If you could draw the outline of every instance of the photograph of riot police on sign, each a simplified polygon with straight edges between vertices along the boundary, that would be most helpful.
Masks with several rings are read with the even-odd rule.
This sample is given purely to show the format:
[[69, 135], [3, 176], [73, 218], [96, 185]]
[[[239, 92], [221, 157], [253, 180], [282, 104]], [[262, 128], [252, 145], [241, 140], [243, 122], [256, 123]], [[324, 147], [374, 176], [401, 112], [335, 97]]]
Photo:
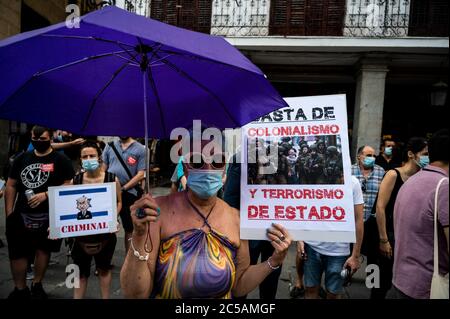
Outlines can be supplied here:
[[258, 138], [248, 139], [248, 165], [248, 184], [259, 185], [263, 184], [280, 185], [306, 185], [329, 184], [343, 184], [343, 166], [340, 135], [320, 135], [318, 136], [288, 136], [272, 138]]

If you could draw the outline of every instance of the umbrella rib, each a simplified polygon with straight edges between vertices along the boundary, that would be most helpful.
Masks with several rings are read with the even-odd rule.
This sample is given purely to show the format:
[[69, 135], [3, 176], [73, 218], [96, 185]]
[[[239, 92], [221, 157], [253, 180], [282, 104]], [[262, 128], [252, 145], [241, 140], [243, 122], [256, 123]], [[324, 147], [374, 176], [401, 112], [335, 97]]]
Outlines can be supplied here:
[[163, 133], [165, 136], [166, 132], [166, 128], [164, 119], [164, 115], [162, 110], [160, 98], [157, 90], [155, 81], [153, 76], [152, 71], [150, 67], [148, 67], [148, 71], [147, 73], [150, 84], [152, 89], [155, 96], [156, 102], [160, 115], [161, 122], [163, 130]]
[[[133, 51], [135, 46], [119, 41], [112, 40], [106, 39], [100, 37], [96, 37], [90, 36], [91, 37], [77, 36], [58, 35], [50, 34], [45, 34], [41, 36], [49, 37], [62, 38], [72, 39], [89, 40], [99, 41], [102, 42], [114, 44], [120, 47], [126, 53], [132, 58], [134, 59], [137, 64], [139, 64], [139, 60], [138, 62], [129, 52]], [[132, 48], [132, 50], [128, 50], [122, 46], [127, 46], [131, 48]]]
[[204, 85], [195, 79], [187, 73], [181, 69], [173, 63], [163, 58], [161, 58], [157, 53], [156, 55], [157, 57], [168, 66], [175, 70], [175, 71], [195, 84], [212, 96], [218, 102], [230, 119], [234, 122], [236, 126], [240, 126], [239, 124], [234, 118], [226, 107], [223, 102], [217, 95]]
[[125, 51], [117, 51], [115, 52], [111, 52], [93, 56], [86, 57], [66, 64], [62, 65], [43, 71], [36, 72], [33, 76], [34, 77], [40, 76], [51, 72], [57, 70], [72, 66], [81, 63], [101, 58], [111, 56], [116, 56], [117, 54], [127, 52]]
[[150, 66], [154, 66], [155, 64], [156, 63], [162, 61], [162, 60], [167, 58], [173, 55], [174, 54], [169, 54], [167, 55], [162, 58], [151, 62], [150, 65]]
[[67, 64], [56, 67], [43, 71], [39, 71], [34, 74], [24, 83], [13, 93], [0, 105], [0, 109], [10, 100], [14, 97], [26, 86], [32, 81], [38, 77], [53, 71], [72, 66], [81, 63], [109, 56], [117, 56], [118, 53], [122, 53], [127, 51], [118, 51], [116, 52], [112, 52], [94, 56], [86, 57], [82, 59], [75, 61], [71, 62]]
[[52, 34], [44, 34], [40, 36], [42, 36], [46, 37], [65, 38], [77, 39], [86, 40], [94, 40], [102, 42], [128, 46], [132, 48], [134, 48], [134, 46], [129, 44], [118, 41], [105, 39], [104, 38], [89, 36], [91, 37], [77, 36], [60, 35]]
[[141, 67], [140, 66], [140, 65], [136, 63], [134, 63], [136, 62], [128, 58], [118, 54], [114, 55], [126, 61], [130, 62], [129, 64], [133, 66]]
[[86, 117], [81, 131], [83, 132], [85, 129], [92, 114], [92, 112], [96, 104], [98, 99], [102, 93], [106, 90], [113, 81], [120, 73], [124, 68], [130, 64], [131, 63], [127, 62], [126, 63], [119, 67], [113, 74], [109, 81], [98, 91], [93, 100], [90, 106], [88, 113]]
[[[162, 52], [189, 58], [196, 59], [222, 65], [229, 67], [235, 68], [252, 74], [259, 75], [261, 74], [259, 74], [241, 67], [231, 64], [216, 60], [198, 55], [195, 55], [184, 52], [178, 52], [170, 50], [165, 49], [161, 50], [160, 51]], [[261, 75], [265, 76], [264, 74]]]

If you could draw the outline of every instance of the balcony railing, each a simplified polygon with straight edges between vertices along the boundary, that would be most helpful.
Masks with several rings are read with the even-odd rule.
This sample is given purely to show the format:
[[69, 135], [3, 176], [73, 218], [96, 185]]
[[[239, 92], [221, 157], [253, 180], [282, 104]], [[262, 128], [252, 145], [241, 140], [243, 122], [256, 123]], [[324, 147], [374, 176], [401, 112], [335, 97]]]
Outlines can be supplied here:
[[345, 20], [344, 33], [345, 36], [393, 37], [402, 37], [408, 35], [408, 31], [410, 12], [410, 0], [348, 0]]
[[122, 0], [124, 3], [124, 9], [125, 9], [131, 12], [148, 17], [150, 17], [150, 6], [151, 0]]
[[230, 36], [267, 36], [269, 33], [269, 24], [270, 0], [213, 0], [212, 7], [211, 33], [217, 35]]
[[174, 25], [202, 32], [231, 37], [252, 36], [338, 36], [363, 37], [394, 37], [417, 36], [448, 36], [448, 0], [115, 0], [105, 1], [85, 0], [86, 3], [115, 3], [124, 9]]
[[269, 35], [330, 36], [378, 37], [431, 36], [448, 36], [448, 0], [303, 0], [212, 0], [211, 34], [227, 36], [265, 36]]

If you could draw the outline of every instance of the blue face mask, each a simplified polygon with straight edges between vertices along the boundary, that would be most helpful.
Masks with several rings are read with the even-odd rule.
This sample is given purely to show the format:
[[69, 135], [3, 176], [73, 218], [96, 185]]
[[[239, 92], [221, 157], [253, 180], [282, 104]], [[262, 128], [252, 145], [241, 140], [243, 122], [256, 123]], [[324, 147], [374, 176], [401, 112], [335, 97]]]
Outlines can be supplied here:
[[217, 194], [217, 193], [223, 185], [222, 180], [223, 170], [190, 170], [187, 180], [187, 185], [189, 189], [193, 191], [196, 195], [202, 199], [207, 199]]
[[387, 156], [391, 156], [393, 151], [393, 148], [391, 147], [385, 147], [384, 154]]
[[375, 162], [375, 158], [373, 157], [365, 157], [363, 161], [363, 166], [366, 168], [370, 168], [374, 167]]
[[63, 142], [63, 138], [62, 135], [57, 135], [57, 136], [56, 140], [60, 142]]
[[84, 159], [86, 160], [82, 160], [82, 166], [84, 170], [89, 171], [94, 171], [99, 168], [100, 165], [98, 159]]
[[419, 162], [415, 161], [417, 165], [421, 168], [423, 168], [428, 165], [430, 161], [429, 160], [429, 156], [420, 156], [419, 158]]

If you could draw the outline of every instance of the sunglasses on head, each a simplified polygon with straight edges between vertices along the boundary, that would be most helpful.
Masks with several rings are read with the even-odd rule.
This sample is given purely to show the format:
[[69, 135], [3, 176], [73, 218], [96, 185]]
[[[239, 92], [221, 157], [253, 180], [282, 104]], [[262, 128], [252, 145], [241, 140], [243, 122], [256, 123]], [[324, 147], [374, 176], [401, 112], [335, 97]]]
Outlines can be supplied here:
[[367, 185], [367, 181], [368, 180], [364, 179], [363, 180], [361, 183], [361, 188], [364, 193], [367, 191], [367, 187], [366, 183]]
[[203, 169], [209, 164], [212, 169], [220, 170], [224, 168], [226, 164], [226, 158], [223, 153], [215, 154], [211, 156], [206, 156], [201, 153], [191, 153], [185, 156], [185, 161], [189, 169]]

